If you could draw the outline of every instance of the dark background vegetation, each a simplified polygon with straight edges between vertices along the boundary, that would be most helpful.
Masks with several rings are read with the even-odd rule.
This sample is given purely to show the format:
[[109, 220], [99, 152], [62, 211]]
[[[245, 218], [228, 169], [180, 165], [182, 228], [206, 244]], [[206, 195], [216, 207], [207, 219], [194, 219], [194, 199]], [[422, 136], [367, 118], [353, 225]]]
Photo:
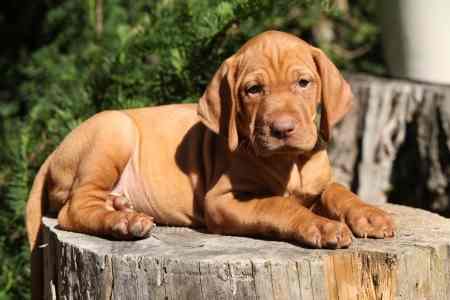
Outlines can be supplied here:
[[171, 0], [87, 0], [73, 1], [51, 0], [33, 0], [11, 1], [0, 1], [0, 35], [2, 39], [0, 50], [0, 266], [0, 299], [23, 299], [29, 297], [29, 256], [24, 229], [24, 204], [37, 169], [49, 153], [68, 132], [89, 116], [101, 110], [144, 106], [177, 102], [194, 101], [199, 97], [212, 74], [224, 58], [230, 55], [248, 38], [266, 29], [277, 29], [291, 32], [324, 49], [341, 69], [383, 74], [384, 69], [374, 11], [375, 0], [311, 0], [287, 1], [265, 0], [187, 0], [183, 1]]

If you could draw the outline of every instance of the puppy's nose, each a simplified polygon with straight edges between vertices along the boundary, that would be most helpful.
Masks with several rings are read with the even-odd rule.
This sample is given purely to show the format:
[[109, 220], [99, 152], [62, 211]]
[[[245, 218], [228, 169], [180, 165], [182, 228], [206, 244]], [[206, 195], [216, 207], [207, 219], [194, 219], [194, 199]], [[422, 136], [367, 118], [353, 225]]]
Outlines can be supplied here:
[[288, 115], [283, 115], [278, 117], [270, 124], [271, 133], [273, 136], [281, 139], [286, 138], [292, 135], [295, 131], [297, 123], [295, 119], [292, 117]]

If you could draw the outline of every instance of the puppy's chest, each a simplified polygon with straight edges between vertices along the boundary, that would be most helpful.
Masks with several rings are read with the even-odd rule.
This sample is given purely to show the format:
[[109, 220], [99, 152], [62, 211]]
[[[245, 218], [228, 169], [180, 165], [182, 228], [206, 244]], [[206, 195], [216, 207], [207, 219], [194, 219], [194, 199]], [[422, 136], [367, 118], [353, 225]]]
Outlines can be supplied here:
[[330, 168], [324, 167], [317, 169], [312, 168], [311, 166], [305, 165], [304, 166], [294, 165], [285, 191], [284, 196], [294, 196], [300, 200], [309, 202], [315, 200], [323, 192], [325, 188], [331, 181], [331, 172]]

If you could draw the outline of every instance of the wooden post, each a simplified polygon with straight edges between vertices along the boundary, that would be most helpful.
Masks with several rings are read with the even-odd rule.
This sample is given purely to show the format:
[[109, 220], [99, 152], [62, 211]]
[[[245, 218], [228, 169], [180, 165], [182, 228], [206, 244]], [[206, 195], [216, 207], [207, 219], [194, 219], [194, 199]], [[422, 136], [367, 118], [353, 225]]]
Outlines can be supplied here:
[[213, 235], [185, 228], [157, 227], [150, 238], [138, 241], [113, 241], [87, 235], [57, 230], [55, 219], [44, 218], [44, 264], [45, 272], [44, 281], [45, 299], [246, 299], [300, 299], [304, 300], [331, 299], [450, 299], [450, 220], [425, 211], [386, 203], [383, 208], [393, 214], [398, 228], [396, 238], [386, 240], [356, 239], [350, 249], [338, 250], [319, 250], [307, 249], [289, 243], [240, 237]]
[[346, 74], [346, 78], [350, 83], [355, 96], [353, 109], [333, 131], [332, 145], [329, 150], [337, 181], [348, 185], [366, 201], [376, 203], [391, 202], [428, 209], [450, 216], [450, 86], [436, 85], [402, 80], [382, 78], [361, 74]]

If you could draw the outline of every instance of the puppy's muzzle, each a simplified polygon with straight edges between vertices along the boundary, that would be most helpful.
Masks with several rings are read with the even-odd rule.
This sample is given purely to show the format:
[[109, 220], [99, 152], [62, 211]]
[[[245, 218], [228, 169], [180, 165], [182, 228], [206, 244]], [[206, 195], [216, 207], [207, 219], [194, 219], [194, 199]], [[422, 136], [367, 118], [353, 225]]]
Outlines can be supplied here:
[[298, 123], [296, 119], [295, 119], [291, 116], [287, 114], [282, 114], [284, 115], [279, 116], [271, 122], [270, 127], [270, 131], [272, 136], [279, 139], [285, 139], [295, 134], [295, 132], [298, 126]]

